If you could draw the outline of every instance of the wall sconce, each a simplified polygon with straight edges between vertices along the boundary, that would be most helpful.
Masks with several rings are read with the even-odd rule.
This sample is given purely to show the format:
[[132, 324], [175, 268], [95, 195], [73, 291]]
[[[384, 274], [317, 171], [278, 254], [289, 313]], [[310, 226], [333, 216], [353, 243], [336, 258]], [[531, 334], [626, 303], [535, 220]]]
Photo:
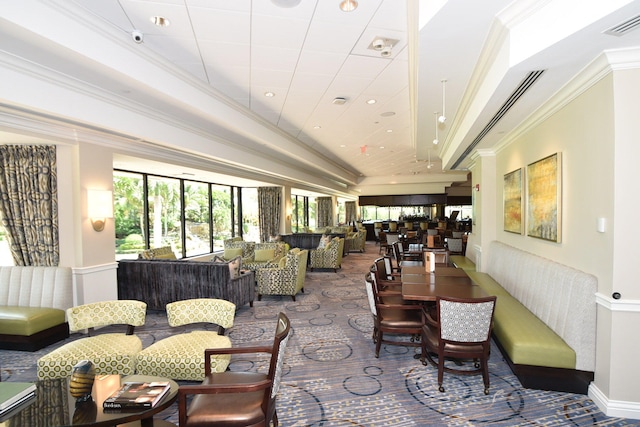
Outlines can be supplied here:
[[103, 231], [107, 218], [113, 218], [113, 198], [112, 191], [108, 190], [93, 190], [89, 189], [87, 192], [88, 216], [90, 218], [93, 229], [98, 232]]
[[477, 184], [474, 186], [474, 190], [476, 191], [480, 191], [480, 186], [481, 185]]

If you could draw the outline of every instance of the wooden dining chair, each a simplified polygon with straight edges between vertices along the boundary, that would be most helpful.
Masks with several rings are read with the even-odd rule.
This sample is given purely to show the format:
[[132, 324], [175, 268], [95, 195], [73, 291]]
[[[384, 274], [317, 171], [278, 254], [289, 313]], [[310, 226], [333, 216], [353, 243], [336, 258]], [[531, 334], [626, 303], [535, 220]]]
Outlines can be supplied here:
[[[485, 394], [489, 393], [489, 380], [488, 361], [490, 354], [490, 344], [493, 315], [495, 307], [496, 296], [482, 298], [462, 299], [439, 296], [436, 299], [437, 318], [435, 320], [428, 310], [422, 311], [425, 320], [422, 330], [422, 355], [421, 359], [423, 364], [430, 363], [438, 368], [438, 384], [440, 392], [444, 392], [443, 382], [444, 372], [462, 375], [473, 375], [482, 374]], [[454, 368], [445, 364], [445, 360], [451, 359], [460, 360], [472, 359], [474, 363], [474, 370], [464, 367]], [[437, 364], [433, 359], [431, 354], [437, 354]]]
[[[230, 426], [245, 427], [268, 427], [272, 422], [274, 427], [279, 426], [276, 410], [276, 399], [281, 383], [285, 351], [291, 330], [290, 321], [284, 313], [279, 313], [274, 340], [271, 346], [240, 347], [221, 349], [209, 349], [205, 351], [205, 378], [201, 385], [181, 385], [178, 392], [179, 427], [197, 426], [224, 427]], [[220, 373], [212, 372], [209, 361], [212, 355], [235, 354], [264, 353], [271, 354], [267, 373], [241, 371], [227, 371]], [[187, 399], [193, 397], [188, 406]]]
[[[422, 323], [422, 310], [421, 305], [415, 304], [393, 303], [385, 299], [378, 290], [375, 274], [371, 274], [371, 280], [365, 284], [370, 287], [366, 292], [370, 292], [373, 297], [375, 313], [374, 316], [374, 329], [375, 357], [378, 358], [382, 343], [390, 345], [407, 346], [419, 346], [419, 338], [421, 333]], [[404, 336], [406, 339], [390, 339], [389, 336]]]

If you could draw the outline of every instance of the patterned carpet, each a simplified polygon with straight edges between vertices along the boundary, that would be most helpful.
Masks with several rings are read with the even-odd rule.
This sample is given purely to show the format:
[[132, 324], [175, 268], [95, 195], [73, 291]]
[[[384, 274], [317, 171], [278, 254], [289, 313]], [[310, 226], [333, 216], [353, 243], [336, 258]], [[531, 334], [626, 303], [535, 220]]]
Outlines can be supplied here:
[[[293, 333], [288, 346], [282, 387], [278, 400], [278, 413], [281, 426], [337, 427], [356, 426], [582, 426], [639, 426], [638, 421], [606, 417], [587, 396], [524, 389], [509, 369], [497, 348], [493, 347], [490, 362], [491, 392], [484, 396], [481, 376], [463, 377], [445, 374], [445, 394], [437, 390], [436, 370], [414, 359], [415, 347], [383, 346], [379, 359], [374, 358], [374, 345], [371, 339], [372, 322], [364, 286], [364, 275], [378, 252], [373, 243], [367, 243], [367, 253], [351, 253], [344, 260], [343, 269], [337, 272], [307, 272], [305, 290], [294, 303], [290, 297], [266, 296], [251, 309], [247, 306], [239, 309], [234, 327], [227, 332], [235, 346], [265, 344], [272, 340], [278, 312], [285, 312], [292, 321]], [[52, 346], [35, 353], [0, 351], [2, 380], [21, 381], [35, 381], [35, 363], [38, 357], [56, 346]], [[185, 331], [168, 327], [164, 312], [153, 312], [148, 314], [145, 326], [135, 330], [146, 346], [170, 334]], [[262, 364], [254, 360], [235, 359], [229, 367], [234, 370], [254, 369]], [[162, 418], [177, 424], [177, 409], [175, 405], [160, 414]]]

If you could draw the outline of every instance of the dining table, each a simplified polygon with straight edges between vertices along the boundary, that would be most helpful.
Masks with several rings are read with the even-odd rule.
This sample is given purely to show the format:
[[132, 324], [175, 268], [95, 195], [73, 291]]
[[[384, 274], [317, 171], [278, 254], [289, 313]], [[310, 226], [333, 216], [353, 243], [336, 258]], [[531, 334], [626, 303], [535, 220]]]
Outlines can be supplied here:
[[438, 296], [461, 298], [477, 298], [489, 296], [479, 286], [475, 285], [467, 275], [460, 275], [460, 273], [454, 273], [457, 275], [452, 275], [453, 272], [446, 267], [436, 267], [434, 272], [427, 272], [423, 265], [420, 269], [418, 266], [407, 267], [402, 268], [401, 274], [402, 290], [401, 289], [403, 299], [412, 301], [435, 302]]

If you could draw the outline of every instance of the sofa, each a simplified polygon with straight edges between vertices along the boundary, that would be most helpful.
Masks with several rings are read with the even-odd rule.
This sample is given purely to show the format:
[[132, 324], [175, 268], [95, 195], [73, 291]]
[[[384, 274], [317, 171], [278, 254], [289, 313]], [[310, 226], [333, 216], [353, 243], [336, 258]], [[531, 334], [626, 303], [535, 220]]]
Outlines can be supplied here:
[[215, 298], [222, 299], [232, 302], [239, 308], [248, 303], [253, 306], [255, 291], [255, 284], [254, 273], [250, 271], [242, 271], [237, 277], [232, 278], [230, 269], [227, 263], [204, 262], [200, 261], [158, 259], [156, 260], [122, 260], [118, 262], [117, 277], [118, 299], [131, 299], [145, 302], [150, 310], [165, 310], [166, 304], [176, 301], [198, 298]]
[[73, 282], [72, 269], [68, 267], [54, 267], [6, 266], [0, 268], [0, 349], [31, 351], [35, 351], [68, 337], [69, 331], [65, 310], [73, 306]]
[[596, 302], [597, 280], [594, 276], [494, 240], [489, 246], [487, 255], [486, 272], [466, 271], [472, 281], [489, 294], [497, 296], [494, 318], [493, 334], [496, 342], [512, 370], [524, 387], [538, 389], [586, 394], [590, 383], [594, 379], [596, 335]]

